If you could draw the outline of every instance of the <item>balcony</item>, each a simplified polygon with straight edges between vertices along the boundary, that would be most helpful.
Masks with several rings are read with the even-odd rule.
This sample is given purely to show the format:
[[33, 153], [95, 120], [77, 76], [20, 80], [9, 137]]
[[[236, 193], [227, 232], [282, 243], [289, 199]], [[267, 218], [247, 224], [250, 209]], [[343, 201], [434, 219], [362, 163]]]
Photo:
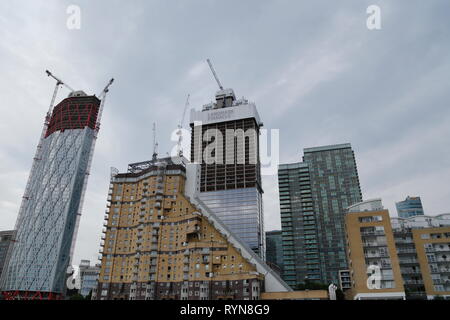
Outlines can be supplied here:
[[414, 259], [403, 260], [399, 259], [399, 264], [418, 264], [418, 260]]
[[404, 280], [404, 283], [408, 285], [423, 285], [423, 281], [421, 280], [417, 280], [407, 279], [409, 280]]
[[196, 224], [194, 225], [189, 225], [186, 230], [186, 234], [190, 234], [199, 232], [201, 230], [200, 225]]
[[383, 231], [364, 231], [366, 232], [361, 232], [361, 236], [384, 236], [385, 234], [385, 232]]
[[385, 242], [364, 242], [363, 245], [365, 247], [376, 247], [387, 246], [387, 243]]
[[416, 252], [416, 250], [412, 249], [400, 249], [402, 250], [398, 250], [397, 253], [400, 254], [415, 254]]
[[385, 253], [377, 252], [379, 253], [366, 253], [363, 255], [367, 258], [387, 258], [389, 254]]

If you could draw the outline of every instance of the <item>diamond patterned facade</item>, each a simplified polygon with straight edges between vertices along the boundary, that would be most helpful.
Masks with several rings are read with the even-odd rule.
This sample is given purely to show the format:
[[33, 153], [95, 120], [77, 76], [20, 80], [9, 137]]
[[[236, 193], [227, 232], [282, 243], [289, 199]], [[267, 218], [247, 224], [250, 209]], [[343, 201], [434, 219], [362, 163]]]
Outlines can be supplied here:
[[16, 292], [16, 295], [51, 294], [61, 295], [64, 291], [66, 271], [71, 259], [85, 190], [97, 132], [97, 119], [100, 108], [100, 100], [94, 96], [87, 96], [83, 93], [78, 92], [65, 99], [54, 108], [44, 128], [44, 133], [35, 159], [16, 224], [17, 234], [10, 253], [9, 263], [2, 276], [1, 287], [5, 295], [9, 292]]

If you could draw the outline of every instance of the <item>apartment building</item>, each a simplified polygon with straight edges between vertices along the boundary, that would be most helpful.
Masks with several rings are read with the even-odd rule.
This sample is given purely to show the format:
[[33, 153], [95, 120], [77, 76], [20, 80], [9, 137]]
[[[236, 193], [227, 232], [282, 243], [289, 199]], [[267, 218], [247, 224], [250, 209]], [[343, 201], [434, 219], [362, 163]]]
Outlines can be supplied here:
[[199, 300], [232, 299], [252, 300], [260, 298], [261, 291], [290, 291], [289, 287], [241, 240], [232, 233], [225, 225], [198, 197], [200, 170], [200, 165], [185, 165], [186, 161], [173, 162], [171, 158], [163, 158], [129, 165], [128, 173], [119, 173], [116, 169], [112, 173], [102, 240], [101, 259], [101, 268], [98, 287], [95, 295], [96, 299], [151, 300], [173, 299], [178, 300]]
[[381, 199], [374, 199], [353, 205], [348, 208], [348, 212], [345, 218], [347, 241], [347, 251], [351, 281], [351, 289], [345, 292], [348, 298], [357, 300], [376, 299], [404, 299], [405, 295], [402, 277], [398, 260], [397, 252], [390, 222], [389, 212], [382, 207]]
[[398, 253], [401, 270], [404, 281], [405, 290], [409, 298], [422, 298], [433, 299], [437, 296], [450, 297], [450, 214], [443, 214], [435, 216], [427, 216], [421, 215], [408, 218], [392, 218], [391, 221]]

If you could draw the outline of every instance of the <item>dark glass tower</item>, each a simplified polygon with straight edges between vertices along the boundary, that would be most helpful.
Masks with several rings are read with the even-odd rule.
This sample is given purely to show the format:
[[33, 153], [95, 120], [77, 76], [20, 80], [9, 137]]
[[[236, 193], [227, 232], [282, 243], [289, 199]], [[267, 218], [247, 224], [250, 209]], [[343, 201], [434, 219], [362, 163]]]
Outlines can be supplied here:
[[292, 286], [304, 284], [308, 281], [339, 284], [339, 270], [347, 269], [344, 215], [345, 209], [351, 205], [362, 201], [362, 197], [356, 163], [353, 151], [350, 144], [335, 145], [304, 149], [303, 162], [279, 166], [279, 177], [280, 203], [283, 237], [284, 265], [284, 275], [285, 281]]
[[280, 274], [282, 274], [283, 266], [283, 261], [282, 238], [282, 234], [281, 230], [270, 231], [266, 232], [266, 262], [276, 271]]
[[322, 281], [322, 275], [319, 258], [319, 250], [316, 219], [312, 197], [308, 163], [294, 163], [281, 165], [280, 164], [278, 173], [280, 205], [282, 230], [283, 263], [283, 279], [293, 288], [305, 283], [307, 279], [318, 282]]

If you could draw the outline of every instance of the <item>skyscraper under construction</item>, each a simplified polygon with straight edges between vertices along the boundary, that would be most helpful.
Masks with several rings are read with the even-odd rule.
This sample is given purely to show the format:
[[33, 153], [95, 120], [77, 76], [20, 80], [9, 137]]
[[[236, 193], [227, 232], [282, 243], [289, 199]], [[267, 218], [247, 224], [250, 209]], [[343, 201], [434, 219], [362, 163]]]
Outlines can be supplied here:
[[16, 235], [8, 255], [8, 263], [3, 272], [0, 287], [6, 299], [51, 299], [60, 296], [64, 291], [64, 284], [66, 277], [66, 271], [72, 256], [90, 165], [92, 158], [105, 96], [111, 81], [99, 97], [89, 96], [82, 91], [72, 91], [67, 98], [54, 107], [53, 106], [59, 87], [65, 84], [48, 72], [57, 81], [51, 105], [47, 115], [16, 223]]
[[243, 99], [237, 100], [233, 90], [221, 88], [216, 94], [216, 102], [205, 105], [201, 111], [192, 110], [190, 124], [192, 129], [191, 142], [191, 161], [201, 165], [200, 179], [200, 198], [225, 224], [253, 250], [264, 259], [265, 255], [265, 246], [261, 175], [261, 169], [259, 151], [259, 140], [260, 128], [263, 124], [260, 119], [255, 104]]

